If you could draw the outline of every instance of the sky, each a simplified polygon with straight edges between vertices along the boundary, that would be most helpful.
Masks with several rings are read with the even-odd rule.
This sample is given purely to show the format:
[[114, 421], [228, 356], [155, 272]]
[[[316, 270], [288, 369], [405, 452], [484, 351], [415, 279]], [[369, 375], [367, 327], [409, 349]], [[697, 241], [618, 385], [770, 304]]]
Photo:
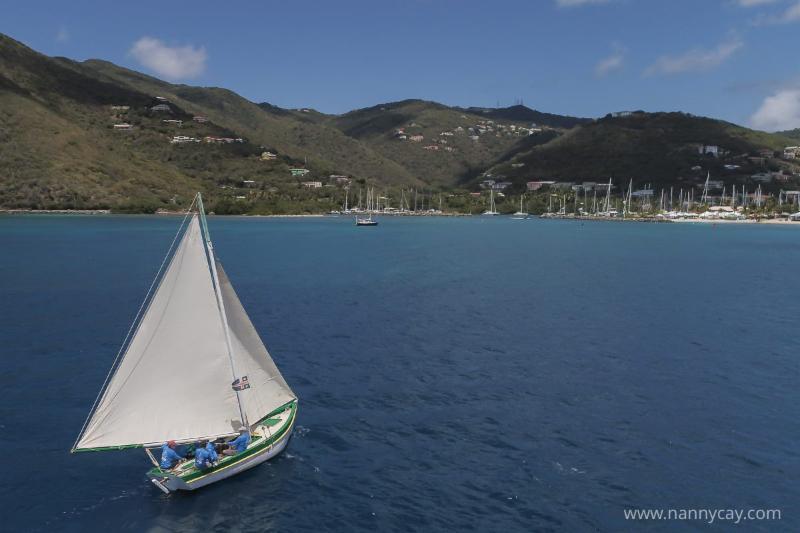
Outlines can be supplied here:
[[800, 0], [435, 0], [245, 1], [140, 2], [1, 0], [0, 31], [45, 54], [79, 59], [100, 58], [177, 83], [230, 88], [250, 100], [291, 108], [310, 107], [331, 114], [408, 98], [420, 98], [450, 105], [494, 107], [511, 105], [521, 100], [526, 106], [546, 112], [595, 118], [619, 110], [680, 111], [718, 118], [768, 131], [800, 127]]

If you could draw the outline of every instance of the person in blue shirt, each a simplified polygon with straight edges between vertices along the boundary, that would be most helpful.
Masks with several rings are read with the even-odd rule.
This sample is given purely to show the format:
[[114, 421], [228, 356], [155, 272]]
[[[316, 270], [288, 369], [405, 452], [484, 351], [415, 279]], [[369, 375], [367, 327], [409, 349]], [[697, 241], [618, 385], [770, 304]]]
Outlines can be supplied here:
[[210, 457], [209, 453], [205, 446], [200, 446], [195, 449], [195, 466], [200, 469], [205, 469], [209, 468], [213, 466], [213, 462]]
[[167, 470], [172, 468], [183, 460], [185, 458], [175, 450], [176, 444], [174, 440], [170, 440], [162, 446], [162, 454], [160, 463], [160, 467]]
[[213, 442], [208, 441], [205, 447], [205, 449], [208, 454], [209, 459], [213, 464], [217, 463], [218, 459], [218, 455], [215, 447]]
[[250, 441], [250, 436], [249, 431], [243, 427], [239, 429], [240, 435], [235, 439], [226, 443], [229, 447], [223, 450], [223, 455], [234, 455], [243, 452], [247, 447]]

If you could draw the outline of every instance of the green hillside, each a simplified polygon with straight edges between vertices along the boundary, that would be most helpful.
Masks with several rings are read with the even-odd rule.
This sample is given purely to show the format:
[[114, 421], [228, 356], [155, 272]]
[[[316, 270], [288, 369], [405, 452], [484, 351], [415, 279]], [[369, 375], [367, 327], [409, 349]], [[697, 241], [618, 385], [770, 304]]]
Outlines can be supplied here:
[[366, 144], [386, 158], [406, 167], [410, 173], [421, 178], [427, 184], [439, 187], [450, 187], [478, 174], [484, 169], [518, 151], [551, 139], [560, 131], [544, 126], [531, 136], [529, 121], [521, 120], [499, 119], [436, 103], [419, 100], [406, 100], [358, 110], [330, 118], [330, 122], [347, 135]]
[[[101, 60], [75, 61], [45, 56], [6, 36], [0, 35], [0, 208], [110, 208], [124, 212], [179, 208], [198, 190], [205, 192], [210, 207], [220, 213], [319, 213], [338, 208], [344, 201], [346, 176], [353, 180], [351, 198], [367, 186], [376, 186], [397, 200], [401, 189], [425, 190], [430, 202], [442, 192], [452, 208], [480, 210], [481, 200], [468, 196], [487, 175], [512, 181], [519, 192], [528, 180], [589, 181], [634, 179], [639, 184], [695, 183], [710, 172], [715, 179], [746, 183], [754, 172], [783, 171], [781, 187], [796, 187], [796, 163], [776, 157], [785, 145], [798, 144], [797, 131], [771, 135], [712, 119], [677, 113], [638, 113], [595, 120], [549, 114], [520, 106], [496, 109], [451, 107], [418, 99], [381, 104], [339, 115], [328, 115], [312, 109], [285, 109], [266, 103], [255, 104], [227, 89], [173, 84]], [[720, 157], [698, 154], [698, 145], [720, 146]]]
[[[756, 131], [722, 121], [680, 113], [648, 113], [638, 112], [627, 116], [615, 117], [609, 116], [577, 127], [548, 143], [517, 154], [507, 161], [494, 166], [489, 172], [496, 176], [502, 176], [518, 184], [528, 180], [580, 181], [630, 180], [642, 184], [674, 184], [704, 179], [709, 171], [713, 178], [733, 182], [747, 180], [752, 174], [769, 170], [795, 172], [793, 165], [776, 157], [786, 144], [791, 144], [791, 140], [783, 136]], [[698, 153], [701, 145], [717, 145], [722, 152], [719, 157]]]
[[800, 128], [797, 128], [797, 129], [778, 132], [778, 135], [781, 135], [788, 138], [793, 139], [796, 141], [800, 140]]
[[469, 107], [462, 111], [496, 120], [504, 120], [529, 123], [557, 128], [567, 129], [590, 122], [592, 119], [558, 115], [554, 114], [541, 112], [528, 108], [523, 105], [516, 105], [505, 108], [489, 108]]

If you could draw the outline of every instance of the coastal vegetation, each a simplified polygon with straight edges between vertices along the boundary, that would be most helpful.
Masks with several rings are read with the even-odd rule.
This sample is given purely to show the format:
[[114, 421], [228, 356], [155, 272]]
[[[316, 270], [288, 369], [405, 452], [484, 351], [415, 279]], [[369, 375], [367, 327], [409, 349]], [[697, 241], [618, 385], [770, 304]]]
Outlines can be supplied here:
[[785, 190], [800, 189], [797, 161], [784, 148], [800, 143], [798, 131], [768, 134], [714, 119], [679, 113], [621, 112], [594, 119], [547, 114], [519, 105], [503, 108], [452, 107], [422, 100], [392, 102], [333, 116], [310, 109], [284, 109], [270, 104], [251, 102], [227, 89], [175, 85], [98, 59], [80, 62], [42, 55], [9, 37], [0, 35], [0, 209], [109, 209], [116, 212], [150, 212], [181, 209], [200, 190], [208, 200], [209, 209], [219, 214], [319, 214], [354, 206], [369, 186], [375, 189], [387, 207], [412, 209], [441, 210], [459, 213], [479, 213], [486, 209], [488, 191], [494, 189], [499, 212], [516, 212], [521, 194], [530, 212], [545, 212], [554, 193], [565, 203], [582, 194], [584, 183], [614, 182], [613, 195], [619, 198], [631, 180], [637, 189], [699, 189], [709, 175], [722, 187], [754, 191], [758, 185], [772, 202]]

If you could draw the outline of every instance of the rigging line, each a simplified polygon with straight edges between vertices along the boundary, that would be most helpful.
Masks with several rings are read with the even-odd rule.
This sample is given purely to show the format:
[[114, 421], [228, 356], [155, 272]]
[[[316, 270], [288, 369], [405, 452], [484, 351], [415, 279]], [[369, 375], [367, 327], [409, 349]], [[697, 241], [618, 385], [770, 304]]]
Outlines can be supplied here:
[[80, 440], [102, 396], [104, 395], [106, 387], [114, 373], [121, 356], [129, 341], [132, 333], [137, 326], [143, 310], [150, 300], [150, 296], [159, 279], [176, 242], [197, 200], [197, 196], [195, 196], [184, 217], [151, 284], [120, 347], [118, 352], [94, 402], [87, 417], [84, 422], [71, 451], [75, 451]]

